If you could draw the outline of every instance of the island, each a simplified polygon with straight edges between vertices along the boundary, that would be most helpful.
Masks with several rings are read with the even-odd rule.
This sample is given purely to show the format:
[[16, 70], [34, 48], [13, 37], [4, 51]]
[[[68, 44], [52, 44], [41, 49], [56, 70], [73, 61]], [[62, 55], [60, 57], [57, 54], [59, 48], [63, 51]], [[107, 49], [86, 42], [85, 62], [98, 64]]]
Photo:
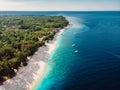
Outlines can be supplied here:
[[5, 81], [15, 76], [20, 67], [26, 66], [29, 60], [30, 56], [31, 56], [37, 51], [39, 47], [45, 46], [45, 43], [54, 38], [55, 34], [68, 25], [69, 23], [64, 16], [47, 16], [43, 15], [37, 16], [9, 16], [5, 15], [7, 16], [0, 16], [0, 84], [1, 84]]

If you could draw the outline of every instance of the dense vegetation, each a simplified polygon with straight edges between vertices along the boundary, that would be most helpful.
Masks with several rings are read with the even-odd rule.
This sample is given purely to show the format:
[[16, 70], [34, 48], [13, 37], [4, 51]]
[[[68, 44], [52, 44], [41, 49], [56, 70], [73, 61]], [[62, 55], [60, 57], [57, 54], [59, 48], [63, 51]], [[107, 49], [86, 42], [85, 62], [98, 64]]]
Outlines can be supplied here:
[[68, 25], [68, 21], [62, 16], [0, 16], [0, 82], [1, 82], [6, 79], [10, 78], [14, 76], [19, 67], [27, 65], [27, 57], [33, 55], [33, 54], [37, 49], [39, 47], [45, 44], [45, 42], [53, 38], [56, 32], [56, 30], [60, 29]]

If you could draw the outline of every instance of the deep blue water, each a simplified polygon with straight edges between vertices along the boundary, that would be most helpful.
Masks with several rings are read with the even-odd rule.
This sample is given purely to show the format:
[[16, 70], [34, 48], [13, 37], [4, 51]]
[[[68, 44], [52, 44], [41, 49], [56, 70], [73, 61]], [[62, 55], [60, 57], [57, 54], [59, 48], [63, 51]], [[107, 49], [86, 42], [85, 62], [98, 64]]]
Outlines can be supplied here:
[[[59, 40], [58, 45], [55, 51], [50, 57], [48, 63], [48, 65], [52, 68], [49, 72], [45, 77], [41, 83], [40, 83], [36, 86], [36, 90], [120, 90], [120, 12], [75, 12], [69, 13], [71, 12], [67, 13], [63, 13], [63, 15], [67, 16], [67, 17], [73, 25], [73, 26], [64, 32], [63, 36], [61, 36]], [[80, 51], [77, 53], [73, 52], [76, 50]], [[75, 47], [72, 47], [72, 44], [75, 44]], [[53, 63], [55, 64], [51, 64], [51, 62]]]
[[[66, 16], [73, 25], [68, 29], [64, 31], [63, 35], [59, 39], [57, 47], [49, 58], [48, 63], [48, 68], [51, 68], [47, 75], [46, 75], [42, 81], [35, 86], [35, 90], [120, 90], [120, 12], [10, 12], [0, 12], [1, 15], [53, 15], [62, 15]], [[78, 49], [78, 53], [73, 52]], [[71, 44], [75, 44], [74, 48]]]

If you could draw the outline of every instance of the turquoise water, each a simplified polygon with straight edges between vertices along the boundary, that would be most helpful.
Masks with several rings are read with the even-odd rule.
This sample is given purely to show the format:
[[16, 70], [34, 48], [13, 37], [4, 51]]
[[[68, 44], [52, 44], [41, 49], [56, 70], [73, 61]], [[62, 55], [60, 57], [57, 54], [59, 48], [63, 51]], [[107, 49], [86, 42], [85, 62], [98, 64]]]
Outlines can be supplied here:
[[[67, 76], [67, 71], [68, 73], [70, 69], [69, 66], [70, 61], [71, 63], [74, 62], [74, 58], [77, 57], [74, 55], [78, 53], [74, 53], [74, 52], [76, 49], [72, 47], [72, 46], [74, 39], [75, 36], [74, 36], [78, 30], [77, 31], [78, 27], [77, 27], [76, 29], [76, 25], [74, 25], [68, 29], [64, 31], [63, 36], [60, 36], [60, 40], [59, 38], [58, 43], [56, 48], [52, 54], [49, 58], [48, 63], [48, 68], [52, 68], [51, 69], [48, 74], [47, 77], [46, 75], [42, 82], [39, 83], [41, 84], [36, 87], [35, 86], [35, 90], [50, 90], [48, 89], [52, 90], [51, 89], [51, 86], [55, 86], [59, 85], [59, 89], [63, 86], [61, 85], [65, 83], [63, 82], [65, 78], [66, 80]], [[68, 58], [72, 58], [71, 59], [68, 64]], [[79, 26], [79, 29], [80, 28], [84, 27], [82, 26], [83, 25]], [[70, 32], [73, 32], [73, 28], [74, 30], [74, 34]], [[53, 90], [54, 90], [54, 87], [52, 87]], [[72, 19], [71, 17], [70, 19]], [[61, 83], [62, 82], [64, 83]]]
[[[35, 87], [34, 90], [120, 90], [120, 12], [0, 12], [1, 15], [61, 15], [66, 16], [73, 25], [73, 26], [68, 29], [64, 31], [63, 35], [59, 38], [58, 44], [52, 55], [49, 56], [48, 63], [48, 68], [51, 68], [50, 69], [43, 79], [43, 80], [38, 83]], [[78, 50], [77, 54], [74, 50]], [[72, 44], [76, 44], [73, 47]]]
[[[58, 44], [58, 45], [53, 54], [49, 57], [48, 64], [51, 69], [47, 75], [44, 78], [35, 88], [35, 90], [120, 90], [120, 12], [90, 12], [86, 13], [82, 12], [72, 13], [68, 12], [70, 13], [62, 13], [62, 15], [66, 16], [73, 25], [73, 26], [66, 30], [60, 38]], [[75, 50], [78, 50], [78, 53], [75, 53]], [[72, 44], [76, 44], [73, 48]]]

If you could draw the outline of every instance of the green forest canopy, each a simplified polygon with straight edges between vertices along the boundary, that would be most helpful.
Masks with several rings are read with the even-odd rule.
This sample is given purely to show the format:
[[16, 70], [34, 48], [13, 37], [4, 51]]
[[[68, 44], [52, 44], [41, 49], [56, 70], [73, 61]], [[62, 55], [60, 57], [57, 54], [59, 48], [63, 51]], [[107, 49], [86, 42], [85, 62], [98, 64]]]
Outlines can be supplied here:
[[17, 70], [18, 68], [22, 66], [27, 65], [27, 56], [31, 56], [38, 48], [39, 47], [45, 44], [46, 41], [53, 39], [54, 36], [56, 32], [55, 31], [56, 28], [60, 28], [59, 29], [63, 28], [68, 25], [68, 21], [62, 16], [0, 16], [0, 82], [1, 82], [6, 79], [13, 77], [15, 74], [15, 69]]

